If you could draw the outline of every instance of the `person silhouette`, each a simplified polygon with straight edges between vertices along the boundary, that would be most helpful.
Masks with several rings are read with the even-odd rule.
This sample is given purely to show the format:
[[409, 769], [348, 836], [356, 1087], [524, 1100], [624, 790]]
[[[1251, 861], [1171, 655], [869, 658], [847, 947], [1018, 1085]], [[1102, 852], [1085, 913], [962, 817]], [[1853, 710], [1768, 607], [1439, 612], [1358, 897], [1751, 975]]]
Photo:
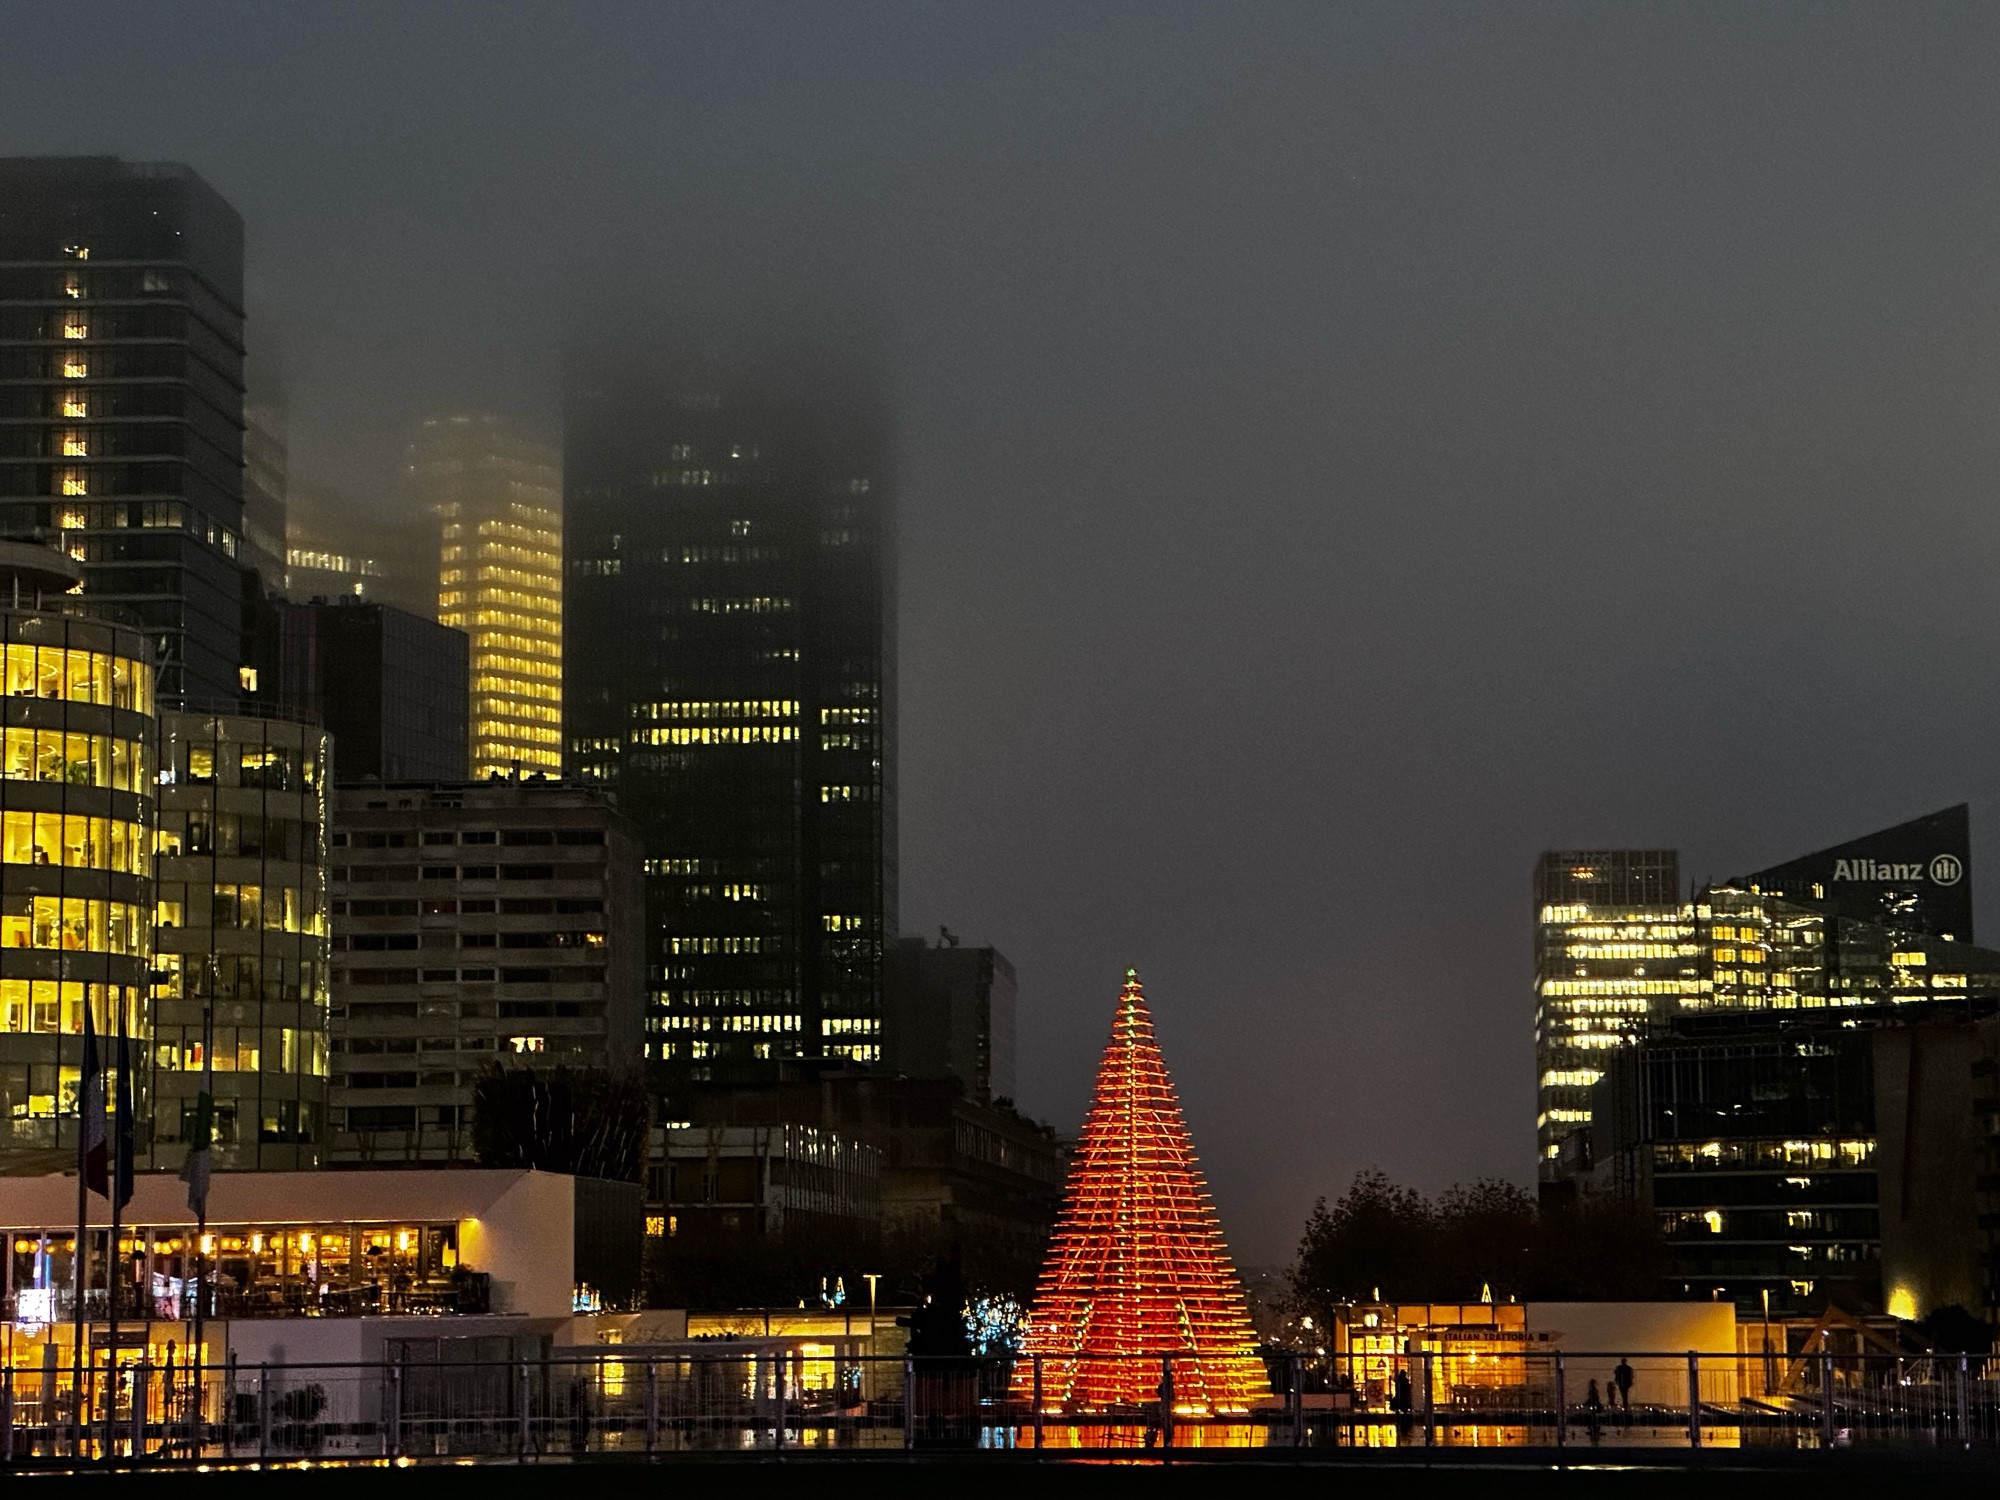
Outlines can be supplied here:
[[1613, 1386], [1616, 1393], [1615, 1404], [1622, 1408], [1626, 1414], [1630, 1414], [1630, 1394], [1634, 1381], [1634, 1372], [1626, 1356], [1622, 1356], [1613, 1373]]
[[1603, 1409], [1603, 1402], [1599, 1391], [1598, 1382], [1593, 1378], [1588, 1383], [1587, 1391], [1584, 1403], [1591, 1442], [1596, 1445], [1600, 1438], [1600, 1421]]

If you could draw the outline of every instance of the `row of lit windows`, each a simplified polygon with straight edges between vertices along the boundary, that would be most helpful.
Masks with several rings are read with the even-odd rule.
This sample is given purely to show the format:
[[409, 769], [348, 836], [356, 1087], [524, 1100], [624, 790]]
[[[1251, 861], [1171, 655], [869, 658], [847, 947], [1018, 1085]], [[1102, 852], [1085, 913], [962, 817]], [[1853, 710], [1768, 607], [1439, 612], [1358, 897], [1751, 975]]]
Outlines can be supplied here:
[[731, 599], [700, 598], [688, 600], [688, 612], [726, 615], [742, 613], [765, 614], [789, 612], [795, 608], [794, 600], [779, 597], [757, 596], [758, 597]]
[[747, 546], [719, 546], [711, 545], [663, 549], [660, 555], [663, 563], [699, 564], [710, 563], [737, 564], [752, 564], [782, 561], [784, 555], [781, 549], [773, 547]]
[[322, 935], [326, 923], [319, 902], [297, 887], [224, 882], [209, 886], [162, 883], [157, 917], [161, 928], [200, 927], [231, 929], [257, 929]]
[[784, 719], [796, 716], [801, 708], [798, 700], [690, 700], [632, 704], [631, 711], [632, 718], [648, 721], [683, 721]]
[[[1850, 1168], [1866, 1166], [1875, 1157], [1876, 1141], [1866, 1138], [1837, 1139], [1745, 1140], [1655, 1144], [1654, 1166], [1669, 1170], [1677, 1168], [1840, 1167]], [[1791, 1186], [1810, 1185], [1790, 1179]]]
[[1540, 1088], [1575, 1087], [1590, 1087], [1603, 1077], [1602, 1070], [1586, 1068], [1582, 1069], [1554, 1069], [1546, 1071], [1541, 1075]]
[[309, 549], [292, 548], [287, 550], [287, 562], [290, 567], [355, 575], [379, 577], [384, 576], [382, 566], [374, 559]]
[[834, 708], [823, 708], [820, 713], [820, 720], [823, 725], [862, 725], [873, 724], [876, 720], [876, 710], [872, 708], [838, 707]]
[[1691, 943], [1617, 943], [1575, 943], [1566, 948], [1566, 957], [1578, 960], [1647, 960], [1698, 956], [1701, 951], [1699, 945]]
[[881, 1027], [880, 1020], [873, 1018], [834, 1017], [821, 1019], [821, 1032], [822, 1036], [847, 1035], [879, 1035]]
[[207, 1043], [198, 1028], [157, 1029], [154, 1039], [154, 1057], [157, 1068], [171, 1072], [259, 1072], [267, 1063], [275, 1073], [328, 1076], [327, 1039], [323, 1033], [298, 1031], [292, 1028], [215, 1026]]
[[471, 768], [473, 779], [484, 780], [495, 775], [506, 776], [517, 768], [525, 770], [559, 770], [561, 763], [559, 751], [516, 745], [475, 744]]
[[[475, 650], [469, 662], [474, 673], [497, 673], [513, 679], [533, 678], [553, 680], [560, 684], [561, 672], [559, 652], [552, 649], [549, 642], [540, 643], [532, 654], [512, 654], [497, 650]], [[481, 646], [489, 643], [482, 639]]]
[[146, 908], [129, 903], [70, 897], [0, 896], [0, 946], [144, 956], [148, 951]]
[[[456, 614], [470, 605], [476, 606], [475, 619], [492, 619], [494, 623], [518, 624], [540, 615], [552, 624], [541, 628], [559, 625], [561, 609], [560, 598], [528, 593], [516, 590], [482, 589], [473, 591], [447, 590], [439, 593], [438, 607], [441, 614]], [[532, 612], [527, 617], [497, 616], [492, 612], [504, 608]]]
[[[764, 938], [757, 936], [703, 936], [699, 937], [670, 937], [665, 940], [666, 950], [673, 955], [753, 955], [763, 952]], [[746, 890], [762, 888], [741, 887]]]
[[499, 733], [503, 725], [515, 723], [539, 723], [560, 725], [562, 718], [561, 709], [542, 703], [522, 703], [491, 696], [478, 696], [472, 700], [472, 710], [478, 732]]
[[832, 785], [820, 787], [822, 803], [867, 803], [877, 801], [877, 789], [871, 785]]
[[440, 587], [455, 588], [493, 584], [506, 585], [556, 597], [560, 594], [559, 572], [532, 565], [534, 558], [523, 556], [529, 566], [515, 565], [511, 559], [482, 564], [469, 570], [462, 565], [442, 569], [440, 575]]
[[[80, 1034], [83, 1028], [84, 1007], [87, 1000], [93, 1012], [93, 1026], [101, 1039], [117, 1033], [116, 1000], [123, 995], [129, 1034], [144, 1035], [147, 1017], [137, 991], [72, 981], [0, 979], [0, 1033]], [[71, 1092], [79, 1070], [66, 1068], [61, 1071], [66, 1094]], [[73, 1097], [69, 1108], [74, 1112]]]
[[115, 819], [56, 813], [34, 813], [10, 810], [0, 815], [0, 859], [11, 865], [57, 865], [74, 868], [105, 869], [139, 875], [149, 874], [147, 832], [142, 826]]
[[468, 611], [440, 609], [440, 623], [470, 631], [477, 627], [497, 627], [505, 631], [531, 632], [521, 637], [504, 634], [488, 636], [478, 643], [490, 649], [541, 649], [548, 641], [561, 639], [561, 616], [541, 617], [485, 608]]
[[[490, 631], [473, 634], [473, 666], [519, 664], [516, 670], [529, 671], [531, 662], [559, 660], [560, 642], [556, 637], [541, 635], [519, 635], [503, 632]], [[447, 621], [441, 617], [440, 624], [451, 624], [455, 628], [464, 628], [462, 620]]]
[[1672, 995], [1697, 992], [1694, 982], [1677, 978], [1632, 978], [1552, 979], [1542, 981], [1539, 992], [1545, 996]]
[[739, 725], [735, 726], [665, 727], [632, 730], [632, 743], [652, 745], [732, 745], [792, 743], [800, 739], [797, 726], [775, 725]]
[[[793, 1006], [795, 1002], [792, 994], [786, 989], [702, 989], [682, 991], [676, 997], [671, 1009], [762, 1010]], [[654, 999], [658, 1001], [663, 998], [656, 993]]]
[[482, 753], [489, 747], [496, 750], [511, 744], [552, 747], [559, 753], [562, 736], [559, 729], [539, 727], [531, 725], [509, 726], [505, 733], [490, 739], [484, 734], [491, 726], [484, 724], [474, 725], [476, 749]]
[[516, 697], [555, 703], [561, 702], [560, 683], [526, 680], [525, 676], [507, 676], [491, 673], [483, 673], [473, 677], [471, 684], [473, 693], [488, 694], [506, 694]]
[[143, 713], [152, 713], [152, 669], [143, 663], [95, 651], [15, 642], [0, 648], [4, 655], [5, 693], [9, 696], [29, 696], [127, 708]]
[[801, 1019], [796, 1015], [732, 1014], [712, 1016], [671, 1015], [665, 1018], [661, 1029], [666, 1031], [756, 1033], [795, 1033], [801, 1031]]
[[[553, 568], [559, 571], [562, 552], [559, 542], [542, 545], [525, 545], [490, 538], [481, 540], [471, 551], [471, 560], [476, 564], [515, 565], [540, 574]], [[466, 561], [465, 548], [452, 548], [446, 561], [461, 562]]]
[[880, 1044], [841, 1044], [825, 1048], [829, 1055], [846, 1057], [857, 1062], [872, 1063], [880, 1061]]
[[511, 542], [542, 551], [559, 553], [561, 545], [560, 518], [555, 512], [541, 508], [516, 505], [513, 510], [517, 520], [483, 519], [476, 525], [475, 534], [483, 543], [489, 540]]
[[119, 738], [56, 730], [10, 727], [0, 733], [0, 777], [135, 791], [150, 790], [151, 778], [144, 742]]
[[871, 928], [871, 919], [861, 915], [855, 915], [824, 913], [822, 918], [823, 929], [829, 932], [862, 931]]

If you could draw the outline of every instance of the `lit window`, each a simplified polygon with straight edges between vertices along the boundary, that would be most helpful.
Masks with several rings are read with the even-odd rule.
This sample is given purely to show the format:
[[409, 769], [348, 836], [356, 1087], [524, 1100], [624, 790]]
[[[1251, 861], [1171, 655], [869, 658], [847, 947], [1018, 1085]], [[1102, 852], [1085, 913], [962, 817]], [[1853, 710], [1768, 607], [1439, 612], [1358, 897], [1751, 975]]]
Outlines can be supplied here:
[[63, 417], [80, 418], [88, 416], [88, 398], [83, 392], [63, 395], [62, 401], [62, 413]]
[[86, 433], [71, 431], [64, 434], [62, 444], [63, 455], [67, 457], [81, 457], [88, 456], [88, 442]]
[[73, 299], [80, 298], [83, 290], [81, 277], [75, 273], [70, 273], [65, 276], [64, 283], [64, 294]]
[[79, 354], [64, 355], [62, 372], [65, 379], [82, 379], [88, 376], [88, 359]]
[[79, 496], [88, 494], [88, 489], [86, 471], [79, 469], [67, 469], [62, 472], [61, 493], [66, 496]]
[[517, 1054], [538, 1054], [546, 1051], [546, 1038], [541, 1036], [515, 1036], [508, 1038], [508, 1047]]
[[70, 314], [65, 317], [62, 328], [62, 335], [65, 339], [76, 340], [86, 339], [89, 335], [89, 327], [88, 320], [80, 314]]

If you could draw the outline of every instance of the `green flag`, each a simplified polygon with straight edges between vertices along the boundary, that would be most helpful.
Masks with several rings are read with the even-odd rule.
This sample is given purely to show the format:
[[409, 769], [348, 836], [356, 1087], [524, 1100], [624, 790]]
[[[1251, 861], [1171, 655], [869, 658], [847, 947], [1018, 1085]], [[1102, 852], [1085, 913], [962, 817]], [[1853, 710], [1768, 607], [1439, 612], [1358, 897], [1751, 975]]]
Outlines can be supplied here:
[[188, 1201], [190, 1210], [205, 1221], [212, 1160], [213, 1101], [211, 1092], [205, 1087], [198, 1095], [189, 1139], [187, 1156], [179, 1177], [188, 1184]]

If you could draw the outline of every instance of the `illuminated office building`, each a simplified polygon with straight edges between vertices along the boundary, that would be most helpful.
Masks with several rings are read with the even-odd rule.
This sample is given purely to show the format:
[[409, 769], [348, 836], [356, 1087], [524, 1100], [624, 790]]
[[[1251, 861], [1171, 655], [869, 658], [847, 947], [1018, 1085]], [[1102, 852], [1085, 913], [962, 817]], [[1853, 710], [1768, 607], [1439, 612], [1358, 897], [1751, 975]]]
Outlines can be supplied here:
[[56, 544], [83, 563], [85, 604], [145, 630], [159, 654], [162, 699], [232, 704], [243, 685], [243, 588], [240, 563], [244, 520], [243, 229], [237, 213], [188, 167], [171, 163], [129, 163], [107, 157], [0, 159], [0, 537]]
[[836, 363], [796, 351], [782, 362], [612, 351], [579, 354], [569, 369], [565, 441], [568, 551], [566, 722], [571, 775], [611, 788], [646, 846], [651, 1052], [675, 1080], [768, 1077], [785, 1058], [880, 1062], [884, 940], [896, 932], [893, 524], [888, 426], [861, 379]]
[[[90, 1005], [100, 1036], [114, 1030], [120, 1009], [138, 1042], [135, 1092], [143, 1102], [148, 1092], [147, 1045], [154, 794], [153, 643], [139, 632], [52, 610], [0, 609], [0, 721], [0, 1039], [0, 1164], [60, 1163], [62, 1149], [74, 1151], [84, 1007]], [[29, 544], [0, 543], [0, 589], [56, 593], [77, 582], [80, 571], [69, 558]]]
[[1544, 1181], [1559, 1177], [1565, 1143], [1591, 1122], [1590, 1090], [1603, 1073], [1609, 1051], [1638, 1036], [1649, 1019], [1682, 999], [1699, 997], [1698, 948], [1691, 910], [1679, 894], [1678, 856], [1671, 850], [1593, 850], [1544, 852], [1535, 869], [1537, 1143]]
[[470, 760], [474, 779], [517, 773], [562, 773], [563, 637], [563, 532], [560, 457], [552, 448], [523, 438], [494, 417], [456, 416], [425, 421], [411, 446], [409, 472], [413, 495], [437, 516], [440, 532], [437, 614], [438, 623], [464, 630], [471, 639]]
[[179, 1169], [203, 1079], [213, 1077], [215, 1166], [226, 1169], [289, 1170], [320, 1165], [325, 1150], [329, 988], [325, 836], [329, 739], [317, 726], [275, 718], [169, 712], [161, 720], [153, 1023], [153, 1165]]
[[1981, 1297], [1975, 1203], [1974, 1034], [2000, 1012], [2000, 954], [1972, 944], [1966, 809], [1959, 806], [1673, 900], [1672, 850], [1545, 854], [1538, 870], [1538, 1033], [1544, 1185], [1630, 1197], [1652, 1208], [1666, 1242], [1670, 1292], [1731, 1298], [1745, 1309], [1811, 1310], [1827, 1303], [1915, 1315]]

